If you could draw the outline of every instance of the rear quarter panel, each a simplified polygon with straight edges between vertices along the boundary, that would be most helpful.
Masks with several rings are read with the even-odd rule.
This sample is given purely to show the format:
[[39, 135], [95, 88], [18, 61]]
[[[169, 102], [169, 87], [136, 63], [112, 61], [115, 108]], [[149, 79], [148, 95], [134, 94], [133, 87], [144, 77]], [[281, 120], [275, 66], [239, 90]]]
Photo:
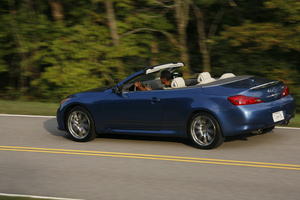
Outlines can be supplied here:
[[[263, 127], [275, 125], [272, 117], [272, 113], [282, 110], [286, 118], [295, 115], [295, 103], [293, 97], [290, 95], [275, 101], [257, 104], [240, 106], [235, 106], [227, 99], [229, 95], [224, 94], [221, 87], [212, 87], [209, 89], [214, 90], [214, 94], [209, 95], [204, 93], [201, 87], [192, 87], [190, 88], [184, 88], [180, 89], [166, 90], [162, 124], [162, 130], [178, 130], [178, 135], [184, 137], [188, 137], [187, 126], [188, 126], [190, 117], [197, 112], [203, 111], [212, 114], [219, 123], [223, 136], [229, 136], [251, 132]], [[219, 94], [217, 96], [218, 90], [220, 90]]]
[[223, 121], [224, 115], [232, 104], [228, 101], [226, 96], [206, 95], [203, 91], [201, 87], [192, 87], [190, 88], [182, 88], [178, 89], [166, 90], [164, 104], [162, 126], [162, 130], [178, 130], [180, 136], [184, 137], [188, 137], [187, 130], [187, 125], [188, 127], [190, 117], [195, 113], [200, 111], [204, 111], [210, 113], [216, 118], [220, 125], [223, 130]]

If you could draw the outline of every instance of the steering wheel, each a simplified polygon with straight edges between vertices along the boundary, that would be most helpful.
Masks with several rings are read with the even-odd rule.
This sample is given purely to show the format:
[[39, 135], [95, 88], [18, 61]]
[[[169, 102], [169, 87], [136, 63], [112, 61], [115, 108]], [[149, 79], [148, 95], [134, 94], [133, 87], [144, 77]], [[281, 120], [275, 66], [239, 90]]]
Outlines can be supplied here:
[[[138, 91], [139, 90], [138, 87], [135, 86], [135, 84], [133, 84], [134, 86], [134, 91]], [[143, 83], [140, 84], [145, 88], [147, 86]]]

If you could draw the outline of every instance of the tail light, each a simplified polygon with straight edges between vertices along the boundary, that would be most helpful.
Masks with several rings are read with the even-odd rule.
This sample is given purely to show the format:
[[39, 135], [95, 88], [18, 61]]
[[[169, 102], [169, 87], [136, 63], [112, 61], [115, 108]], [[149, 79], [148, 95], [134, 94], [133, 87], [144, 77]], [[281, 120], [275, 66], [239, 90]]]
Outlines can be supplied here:
[[235, 96], [229, 97], [228, 99], [232, 104], [236, 106], [244, 105], [255, 104], [264, 102], [259, 98], [257, 97], [249, 97], [241, 95], [237, 95]]
[[283, 91], [282, 92], [281, 98], [282, 97], [284, 97], [290, 94], [288, 87], [285, 85], [285, 87]]

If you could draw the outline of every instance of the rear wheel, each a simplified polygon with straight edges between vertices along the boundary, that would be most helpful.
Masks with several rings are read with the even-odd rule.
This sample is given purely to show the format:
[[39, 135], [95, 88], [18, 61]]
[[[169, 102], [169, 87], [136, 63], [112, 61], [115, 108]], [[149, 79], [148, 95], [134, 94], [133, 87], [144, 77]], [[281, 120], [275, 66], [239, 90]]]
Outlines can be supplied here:
[[67, 118], [67, 130], [70, 135], [75, 141], [84, 142], [92, 140], [97, 136], [95, 132], [94, 123], [92, 118], [90, 114], [85, 108], [78, 106], [76, 106], [69, 111]]
[[203, 149], [210, 149], [215, 148], [221, 145], [225, 139], [222, 134], [219, 125], [217, 121], [211, 114], [204, 112], [199, 112], [192, 117], [189, 123], [189, 136], [191, 140], [198, 148]]

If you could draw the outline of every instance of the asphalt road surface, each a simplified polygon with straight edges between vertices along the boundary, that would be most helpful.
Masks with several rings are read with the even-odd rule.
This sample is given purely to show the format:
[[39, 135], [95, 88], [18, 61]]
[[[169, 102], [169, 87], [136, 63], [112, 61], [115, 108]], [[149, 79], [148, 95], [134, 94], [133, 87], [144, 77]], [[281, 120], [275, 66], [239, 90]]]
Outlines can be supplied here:
[[56, 118], [0, 116], [0, 193], [47, 196], [80, 199], [126, 199], [130, 200], [139, 199], [147, 200], [190, 199], [256, 199], [289, 199], [300, 199], [300, 129], [291, 129], [275, 128], [272, 132], [261, 135], [245, 135], [227, 138], [221, 146], [213, 150], [201, 150], [194, 148], [187, 139], [115, 135], [103, 135], [88, 143], [80, 143], [72, 141], [67, 133], [56, 129]]

